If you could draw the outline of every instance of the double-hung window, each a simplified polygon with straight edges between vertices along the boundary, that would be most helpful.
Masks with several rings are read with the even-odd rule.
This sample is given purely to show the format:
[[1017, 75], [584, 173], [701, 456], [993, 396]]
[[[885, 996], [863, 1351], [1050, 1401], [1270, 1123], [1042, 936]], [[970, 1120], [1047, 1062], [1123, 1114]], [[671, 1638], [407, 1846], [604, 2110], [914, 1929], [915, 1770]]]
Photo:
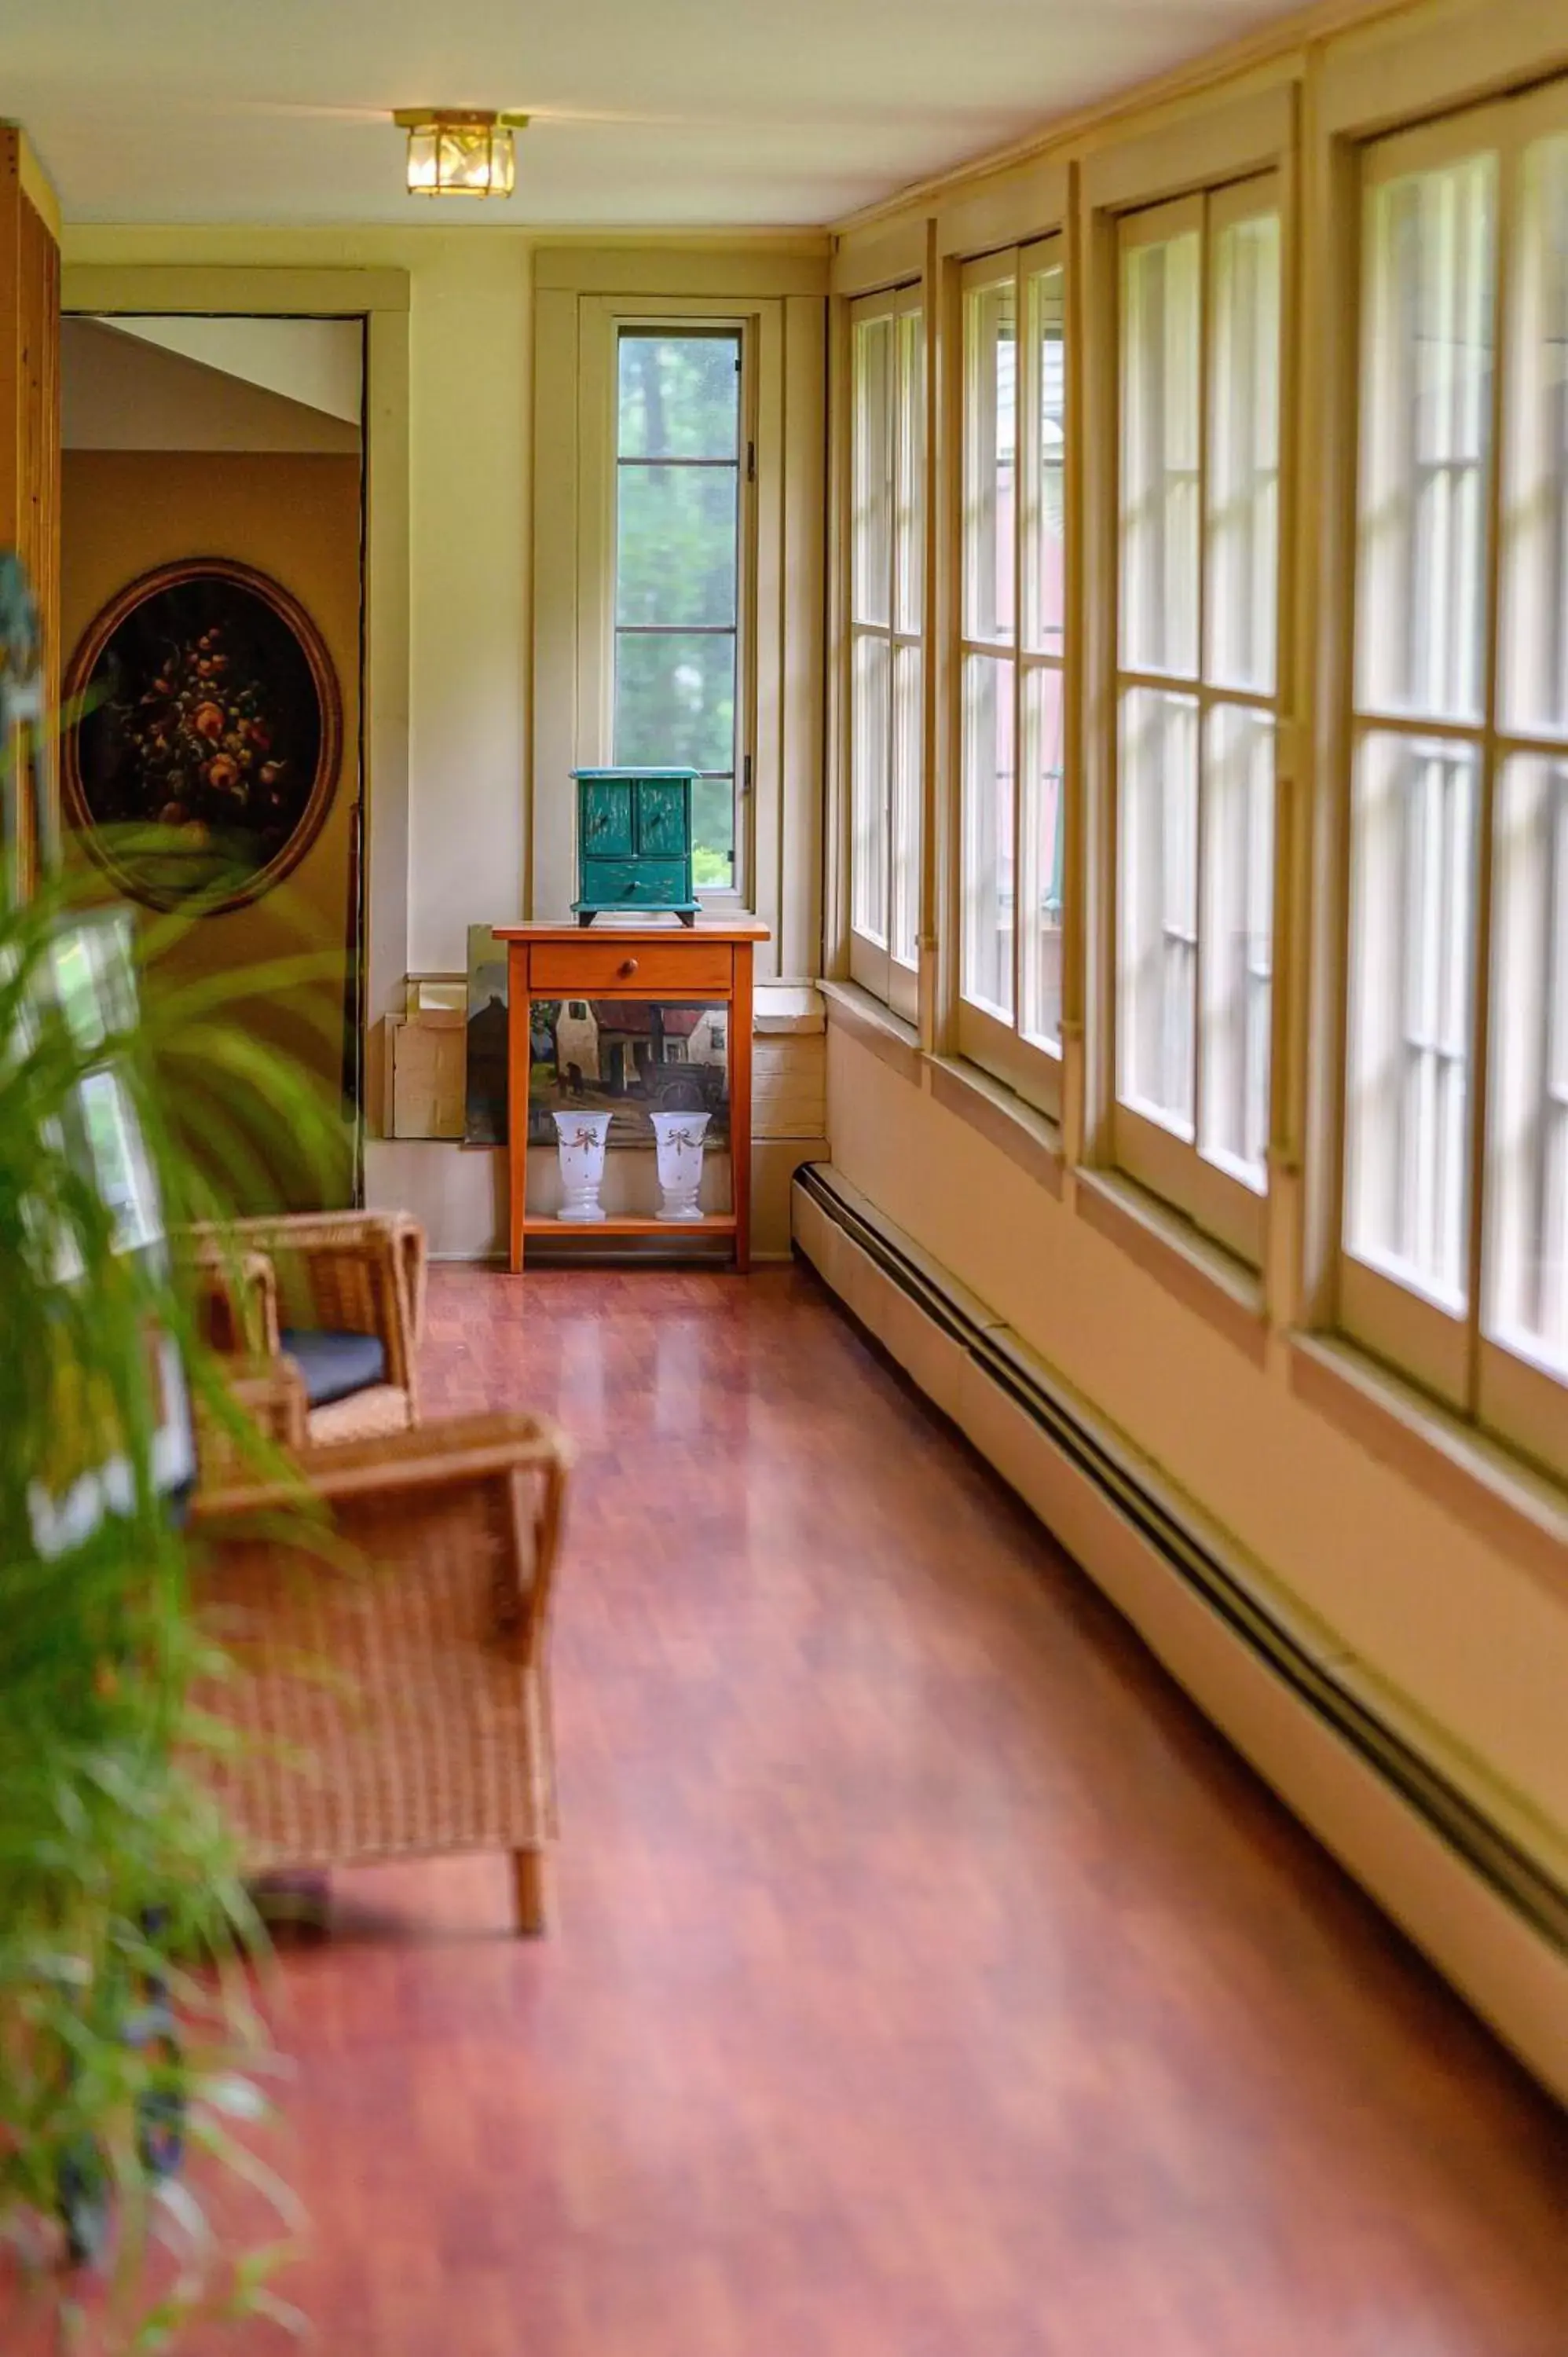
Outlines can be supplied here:
[[912, 286], [859, 299], [851, 308], [851, 451], [849, 776], [852, 975], [909, 1020], [917, 1015], [924, 726], [925, 319], [921, 289]]
[[694, 880], [699, 891], [741, 889], [737, 788], [745, 785], [743, 590], [746, 518], [746, 333], [740, 325], [627, 324], [618, 335], [612, 760], [633, 765], [689, 765], [700, 772], [693, 809]]
[[1117, 1163], [1246, 1259], [1261, 1260], [1269, 1116], [1277, 656], [1281, 225], [1277, 177], [1269, 174], [1124, 217], [1119, 225], [1119, 418], [1116, 859], [1115, 863], [1114, 1153]]
[[1444, 1399], [1551, 1465], [1568, 1472], [1568, 86], [1560, 86], [1372, 144], [1363, 154], [1362, 289], [1348, 995], [1340, 1322]]
[[962, 490], [961, 634], [959, 1044], [962, 1053], [1051, 1113], [1059, 1110], [1062, 942], [1064, 881], [1067, 413], [1063, 240], [1057, 236], [966, 264], [962, 275]]

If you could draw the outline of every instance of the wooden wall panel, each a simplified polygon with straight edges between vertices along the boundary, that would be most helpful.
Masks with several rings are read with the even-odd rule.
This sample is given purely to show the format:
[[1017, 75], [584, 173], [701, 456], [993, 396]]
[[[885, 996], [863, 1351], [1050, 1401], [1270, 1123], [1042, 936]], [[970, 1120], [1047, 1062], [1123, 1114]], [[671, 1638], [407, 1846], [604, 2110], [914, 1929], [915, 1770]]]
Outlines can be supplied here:
[[[19, 550], [38, 598], [42, 626], [44, 672], [50, 697], [49, 716], [29, 744], [18, 747], [12, 776], [26, 780], [30, 759], [40, 778], [48, 827], [58, 826], [58, 757], [53, 713], [59, 672], [60, 431], [59, 423], [59, 255], [56, 239], [24, 185], [23, 135], [15, 127], [0, 126], [0, 547]], [[18, 797], [20, 861], [24, 880], [35, 874], [38, 852], [31, 791]]]

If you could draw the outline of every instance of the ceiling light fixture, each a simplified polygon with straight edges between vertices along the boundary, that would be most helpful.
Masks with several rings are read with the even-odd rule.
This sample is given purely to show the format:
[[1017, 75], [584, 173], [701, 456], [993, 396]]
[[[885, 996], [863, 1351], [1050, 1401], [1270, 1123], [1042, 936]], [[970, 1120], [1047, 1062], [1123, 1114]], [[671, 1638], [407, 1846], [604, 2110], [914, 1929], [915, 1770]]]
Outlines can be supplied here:
[[424, 196], [510, 196], [515, 178], [514, 132], [528, 125], [528, 115], [490, 111], [421, 107], [396, 111], [392, 118], [408, 134], [406, 179], [408, 193]]

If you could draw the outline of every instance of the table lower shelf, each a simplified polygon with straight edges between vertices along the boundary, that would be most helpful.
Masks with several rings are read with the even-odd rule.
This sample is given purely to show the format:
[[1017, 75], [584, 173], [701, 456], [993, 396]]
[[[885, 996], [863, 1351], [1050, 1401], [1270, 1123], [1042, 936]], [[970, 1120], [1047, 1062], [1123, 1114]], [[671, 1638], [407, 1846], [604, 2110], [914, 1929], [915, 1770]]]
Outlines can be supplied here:
[[668, 1221], [651, 1217], [609, 1217], [598, 1222], [563, 1220], [551, 1215], [526, 1215], [522, 1223], [524, 1235], [657, 1236], [676, 1240], [682, 1235], [734, 1234], [737, 1224], [734, 1214], [716, 1214], [695, 1221]]

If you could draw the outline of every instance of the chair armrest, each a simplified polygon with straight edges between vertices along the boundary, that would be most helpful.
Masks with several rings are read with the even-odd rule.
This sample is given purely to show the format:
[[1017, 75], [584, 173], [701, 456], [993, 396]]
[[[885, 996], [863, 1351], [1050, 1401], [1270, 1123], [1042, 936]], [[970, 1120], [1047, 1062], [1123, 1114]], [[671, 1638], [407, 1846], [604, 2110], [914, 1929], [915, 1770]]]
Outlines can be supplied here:
[[[237, 1405], [272, 1444], [295, 1455], [306, 1446], [308, 1406], [303, 1376], [292, 1359], [281, 1355], [255, 1358], [234, 1355], [223, 1365], [224, 1383]], [[209, 1405], [198, 1403], [197, 1437], [200, 1487], [197, 1497], [238, 1486], [252, 1478], [243, 1448], [233, 1434], [214, 1417]]]
[[407, 1432], [300, 1449], [297, 1483], [241, 1479], [199, 1491], [192, 1505], [192, 1519], [208, 1525], [311, 1499], [335, 1505], [363, 1498], [407, 1498], [473, 1483], [504, 1483], [509, 1496], [512, 1548], [509, 1593], [497, 1603], [519, 1659], [531, 1666], [537, 1659], [547, 1617], [563, 1519], [565, 1481], [573, 1454], [569, 1440], [553, 1421], [519, 1411], [450, 1418]]
[[403, 1268], [411, 1345], [415, 1354], [424, 1339], [427, 1268], [427, 1243], [423, 1224], [410, 1215], [398, 1215], [396, 1246]]
[[193, 1285], [198, 1328], [209, 1347], [224, 1357], [274, 1358], [280, 1349], [276, 1278], [272, 1260], [264, 1252], [204, 1233], [183, 1240]]

